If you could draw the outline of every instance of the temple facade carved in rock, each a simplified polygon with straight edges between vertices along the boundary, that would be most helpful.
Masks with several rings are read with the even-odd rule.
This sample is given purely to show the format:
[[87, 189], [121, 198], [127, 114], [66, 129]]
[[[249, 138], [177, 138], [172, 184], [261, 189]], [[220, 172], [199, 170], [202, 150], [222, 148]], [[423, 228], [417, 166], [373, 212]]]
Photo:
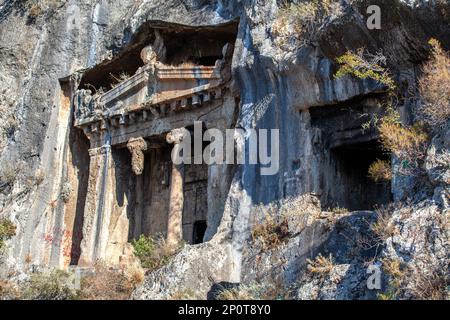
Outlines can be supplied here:
[[126, 257], [130, 241], [143, 234], [153, 236], [160, 235], [166, 238], [169, 245], [175, 246], [181, 241], [192, 244], [199, 243], [212, 238], [220, 222], [228, 186], [222, 181], [229, 181], [229, 169], [223, 165], [209, 166], [205, 164], [174, 164], [171, 160], [171, 152], [182, 139], [182, 132], [191, 132], [195, 121], [202, 121], [203, 130], [214, 128], [223, 131], [234, 126], [236, 102], [230, 91], [230, 66], [234, 43], [226, 42], [208, 63], [196, 63], [190, 55], [181, 63], [167, 62], [167, 50], [159, 33], [155, 31], [154, 41], [141, 49], [140, 54], [143, 63], [134, 74], [123, 79], [106, 92], [90, 84], [79, 85], [72, 95], [75, 128], [81, 129], [89, 141], [89, 168], [83, 214], [78, 225], [80, 237], [71, 241], [78, 241], [78, 252], [72, 252], [71, 264], [86, 267], [93, 265], [97, 260], [103, 260], [111, 264], [120, 264]]

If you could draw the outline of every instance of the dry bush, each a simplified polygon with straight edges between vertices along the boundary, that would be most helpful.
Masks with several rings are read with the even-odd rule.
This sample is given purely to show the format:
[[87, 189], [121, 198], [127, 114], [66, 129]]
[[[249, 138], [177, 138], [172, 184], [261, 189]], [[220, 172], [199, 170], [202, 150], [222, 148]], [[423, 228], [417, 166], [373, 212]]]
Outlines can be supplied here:
[[27, 4], [28, 12], [28, 17], [32, 20], [34, 20], [40, 16], [47, 13], [48, 14], [52, 14], [56, 8], [57, 8], [61, 6], [66, 2], [63, 0], [26, 0]]
[[339, 1], [331, 0], [306, 0], [299, 3], [284, 3], [279, 9], [277, 18], [272, 26], [272, 32], [275, 37], [275, 43], [280, 47], [291, 51], [293, 46], [310, 44], [313, 39], [320, 28], [325, 22], [327, 18], [334, 18], [342, 15], [342, 8]]
[[217, 297], [217, 300], [258, 300], [258, 296], [257, 293], [261, 290], [261, 286], [256, 284], [254, 285], [240, 285], [239, 287], [226, 289], [221, 290]]
[[394, 259], [384, 258], [380, 261], [382, 262], [383, 270], [390, 276], [397, 280], [403, 278], [405, 275], [405, 270], [404, 272], [405, 267], [403, 263], [398, 259]]
[[102, 262], [97, 262], [92, 272], [81, 279], [80, 288], [75, 288], [75, 274], [59, 270], [54, 270], [50, 272], [41, 272], [31, 274], [30, 280], [19, 285], [6, 281], [0, 281], [0, 299], [53, 300], [74, 300], [78, 299], [89, 300], [125, 300], [130, 298], [132, 292], [137, 285], [142, 282], [144, 278], [144, 274], [140, 271], [126, 270], [129, 272], [122, 272], [121, 270], [110, 268]]
[[349, 213], [349, 210], [347, 208], [343, 208], [338, 206], [333, 208], [332, 207], [331, 212], [335, 215], [341, 215]]
[[395, 209], [395, 205], [390, 205], [384, 206], [379, 207], [376, 211], [377, 216], [377, 220], [369, 227], [376, 236], [378, 242], [387, 240], [389, 238], [393, 237], [397, 232], [396, 228], [395, 223], [391, 218], [392, 213]]
[[450, 119], [450, 57], [448, 53], [444, 51], [439, 42], [433, 38], [429, 42], [432, 48], [430, 60], [422, 68], [423, 73], [419, 81], [419, 91], [423, 100], [423, 104], [419, 109], [419, 116], [432, 126], [440, 126]]
[[288, 240], [290, 235], [287, 217], [283, 215], [278, 215], [274, 208], [270, 207], [266, 207], [262, 204], [257, 208], [263, 212], [264, 219], [261, 223], [257, 223], [253, 228], [252, 233], [251, 231], [253, 241], [261, 246], [262, 250], [270, 250], [275, 248], [284, 243]]
[[376, 161], [369, 166], [368, 173], [369, 178], [376, 182], [380, 182], [391, 181], [392, 177], [392, 171], [391, 164], [389, 161], [377, 159]]
[[381, 294], [379, 299], [409, 299], [432, 300], [445, 300], [449, 299], [448, 287], [450, 284], [450, 279], [447, 271], [448, 267], [448, 261], [440, 261], [432, 257], [428, 254], [414, 259], [407, 263], [402, 262], [397, 258], [386, 258], [382, 259], [383, 270], [388, 274], [390, 279], [388, 293]]
[[384, 149], [393, 153], [400, 159], [408, 161], [409, 163], [417, 165], [419, 160], [423, 159], [425, 157], [428, 139], [428, 135], [421, 125], [415, 125], [410, 127], [406, 127], [398, 123], [394, 123], [386, 121], [383, 121], [379, 127], [380, 137], [381, 143]]
[[145, 274], [143, 270], [140, 266], [133, 265], [128, 267], [123, 271], [123, 272], [125, 276], [131, 283], [134, 287], [135, 287], [143, 282], [145, 278]]
[[380, 52], [373, 54], [367, 53], [363, 47], [354, 52], [349, 51], [336, 59], [340, 66], [335, 75], [336, 79], [347, 75], [351, 75], [359, 79], [365, 79], [370, 78], [386, 86], [391, 92], [396, 88], [395, 83], [386, 67], [386, 57]]
[[20, 292], [18, 287], [13, 283], [11, 281], [0, 279], [0, 300], [16, 300], [20, 298]]
[[97, 262], [94, 267], [94, 271], [92, 275], [89, 275], [83, 278], [81, 282], [81, 289], [78, 295], [78, 299], [91, 300], [125, 300], [129, 299], [134, 288], [134, 284], [119, 270], [112, 269], [108, 267], [102, 262]]
[[112, 89], [118, 86], [119, 84], [128, 79], [131, 77], [130, 75], [124, 72], [122, 72], [117, 76], [111, 73], [110, 72], [110, 76], [113, 81], [114, 82], [110, 85], [111, 89]]
[[29, 6], [28, 11], [28, 17], [34, 20], [35, 19], [41, 15], [44, 11], [39, 3], [33, 3]]
[[330, 254], [328, 258], [325, 257], [320, 254], [313, 260], [307, 259], [307, 264], [308, 262], [307, 269], [308, 271], [315, 274], [325, 275], [329, 274], [332, 270], [334, 266], [332, 255]]
[[36, 172], [35, 177], [35, 181], [36, 185], [40, 185], [44, 180], [45, 178], [45, 174], [43, 169], [38, 169]]
[[19, 167], [18, 167], [10, 162], [4, 162], [3, 164], [2, 162], [2, 167], [0, 173], [0, 185], [4, 184], [7, 185], [12, 186], [16, 180], [20, 170]]
[[77, 298], [77, 293], [73, 286], [73, 279], [70, 273], [59, 270], [54, 270], [52, 271], [32, 274], [30, 280], [20, 286], [20, 299], [31, 300], [69, 300]]
[[408, 283], [408, 289], [414, 299], [447, 300], [450, 298], [448, 288], [450, 284], [450, 279], [447, 271], [446, 270], [446, 265], [439, 266], [428, 271], [421, 266], [414, 264], [408, 267], [408, 276], [413, 279], [412, 283]]
[[25, 262], [26, 264], [30, 264], [32, 261], [32, 256], [29, 252], [28, 254], [26, 254], [25, 258]]
[[[386, 86], [388, 90], [388, 95], [383, 103], [384, 109], [384, 116], [379, 120], [377, 115], [374, 122], [372, 118], [368, 123], [362, 125], [364, 130], [373, 124], [377, 127], [380, 135], [380, 142], [385, 150], [396, 155], [402, 164], [398, 169], [399, 173], [411, 175], [412, 174], [418, 174], [422, 168], [423, 162], [428, 144], [428, 135], [423, 125], [418, 122], [412, 126], [406, 126], [401, 123], [399, 114], [395, 107], [397, 104], [397, 97], [395, 93], [396, 85], [385, 65], [387, 65], [386, 59], [381, 52], [374, 54], [365, 53], [364, 49], [360, 48], [355, 53], [349, 52], [337, 58], [337, 62], [341, 65], [334, 77], [338, 78], [347, 75], [351, 75], [357, 78], [362, 79], [370, 78]], [[392, 174], [387, 164], [377, 160], [369, 169], [369, 177], [371, 177], [376, 181], [390, 180]]]
[[296, 234], [312, 223], [320, 216], [321, 211], [321, 207], [320, 200], [316, 196], [309, 194], [304, 194], [300, 196], [286, 198], [280, 201], [280, 206], [278, 210], [276, 210], [281, 217], [285, 218], [288, 222], [289, 231]]
[[194, 291], [189, 289], [185, 289], [187, 290], [180, 290], [171, 295], [168, 300], [196, 300], [198, 299]]

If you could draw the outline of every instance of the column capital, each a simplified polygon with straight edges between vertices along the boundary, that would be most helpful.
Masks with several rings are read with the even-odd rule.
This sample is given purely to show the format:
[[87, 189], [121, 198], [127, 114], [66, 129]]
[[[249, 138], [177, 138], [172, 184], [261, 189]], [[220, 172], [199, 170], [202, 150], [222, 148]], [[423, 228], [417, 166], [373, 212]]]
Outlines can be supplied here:
[[185, 135], [189, 135], [190, 133], [187, 129], [183, 127], [184, 128], [177, 128], [170, 131], [166, 136], [166, 141], [171, 144], [178, 144], [182, 142], [185, 136]]
[[92, 148], [88, 150], [89, 155], [90, 157], [94, 157], [100, 155], [107, 154], [105, 153], [109, 152], [111, 147], [109, 145], [105, 145], [97, 148]]
[[133, 172], [137, 175], [138, 175], [142, 174], [144, 167], [144, 153], [147, 149], [147, 143], [144, 138], [140, 137], [136, 138], [130, 138], [127, 143], [127, 147], [131, 154], [132, 158], [132, 166]]

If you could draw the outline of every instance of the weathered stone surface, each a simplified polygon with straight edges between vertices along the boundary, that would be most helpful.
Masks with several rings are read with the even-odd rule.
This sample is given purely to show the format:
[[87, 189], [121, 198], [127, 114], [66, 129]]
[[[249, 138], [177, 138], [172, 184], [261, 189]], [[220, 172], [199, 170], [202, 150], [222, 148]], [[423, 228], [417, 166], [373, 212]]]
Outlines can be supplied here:
[[434, 136], [427, 152], [426, 164], [425, 164], [428, 175], [432, 183], [436, 185], [448, 186], [450, 183], [450, 165], [449, 167], [450, 159], [450, 122], [435, 136]]
[[146, 279], [143, 284], [138, 287], [133, 294], [132, 299], [168, 299], [180, 292], [187, 291], [194, 292], [197, 299], [206, 299], [207, 294], [211, 289], [214, 284], [224, 281], [229, 281], [229, 275], [231, 266], [230, 255], [230, 244], [218, 243], [213, 241], [194, 246], [186, 246], [165, 266], [158, 270], [151, 273]]
[[137, 175], [138, 175], [142, 174], [144, 167], [144, 153], [147, 149], [147, 145], [146, 141], [142, 138], [137, 138], [133, 139], [130, 139], [127, 144], [127, 147], [132, 155], [132, 164], [133, 172]]

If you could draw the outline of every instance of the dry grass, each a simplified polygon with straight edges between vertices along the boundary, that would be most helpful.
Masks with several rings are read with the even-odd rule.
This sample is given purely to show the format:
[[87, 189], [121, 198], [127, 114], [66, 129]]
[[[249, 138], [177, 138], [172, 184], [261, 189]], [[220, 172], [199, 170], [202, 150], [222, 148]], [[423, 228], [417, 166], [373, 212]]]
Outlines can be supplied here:
[[198, 299], [194, 291], [189, 289], [185, 289], [187, 290], [180, 290], [171, 295], [168, 300], [196, 300]]
[[80, 289], [75, 287], [75, 274], [59, 270], [55, 270], [48, 272], [41, 272], [31, 274], [30, 280], [18, 285], [9, 281], [0, 281], [0, 298], [8, 299], [35, 300], [76, 300], [80, 299], [87, 300], [125, 300], [130, 298], [132, 292], [137, 285], [142, 282], [144, 275], [141, 270], [134, 272], [130, 270], [123, 272], [121, 270], [109, 268], [102, 262], [97, 262], [94, 267], [93, 273], [82, 277]]
[[20, 291], [18, 287], [13, 283], [7, 280], [0, 279], [0, 300], [16, 300], [20, 298]]
[[387, 274], [395, 279], [400, 279], [404, 277], [405, 276], [404, 265], [399, 259], [392, 259], [384, 258], [380, 261], [382, 262], [383, 269]]
[[377, 159], [376, 161], [369, 166], [368, 173], [369, 178], [376, 182], [380, 182], [391, 181], [392, 177], [392, 171], [391, 164], [389, 161]]
[[389, 275], [390, 279], [388, 292], [380, 295], [380, 299], [408, 299], [431, 300], [445, 300], [449, 299], [448, 287], [450, 283], [450, 279], [447, 271], [448, 265], [446, 261], [438, 261], [429, 255], [425, 255], [420, 258], [416, 257], [412, 262], [405, 263], [397, 259], [386, 258], [382, 259], [383, 270]]
[[432, 126], [440, 126], [450, 119], [450, 57], [449, 53], [444, 51], [440, 43], [436, 39], [431, 39], [429, 43], [432, 47], [431, 54], [429, 61], [424, 65], [422, 70], [423, 74], [419, 81], [419, 90], [424, 102], [419, 111], [419, 115], [428, 123]]
[[35, 181], [36, 185], [40, 185], [44, 180], [45, 178], [45, 174], [43, 169], [38, 169], [36, 172], [35, 177]]
[[257, 298], [255, 294], [255, 287], [245, 286], [241, 285], [239, 288], [235, 288], [225, 289], [221, 290], [217, 297], [218, 300], [257, 300]]
[[389, 205], [387, 206], [382, 206], [376, 210], [377, 218], [376, 222], [373, 223], [370, 227], [372, 231], [376, 237], [378, 242], [384, 241], [394, 236], [397, 232], [394, 221], [392, 221], [391, 217], [392, 213], [395, 209], [394, 205]]
[[31, 20], [34, 20], [40, 16], [45, 14], [54, 12], [54, 10], [64, 4], [65, 1], [61, 0], [27, 0], [28, 16]]
[[31, 4], [28, 10], [28, 14], [29, 18], [34, 19], [35, 19], [41, 15], [44, 11], [39, 3], [35, 3]]
[[134, 288], [135, 284], [129, 279], [119, 270], [109, 268], [102, 262], [97, 262], [94, 268], [94, 272], [93, 274], [82, 279], [81, 284], [81, 289], [78, 295], [78, 299], [89, 300], [125, 300], [129, 299]]
[[450, 298], [448, 288], [450, 284], [450, 279], [446, 268], [449, 265], [444, 265], [432, 268], [428, 270], [416, 264], [409, 266], [407, 276], [413, 279], [412, 283], [409, 283], [408, 289], [409, 289], [414, 299], [447, 300]]
[[110, 76], [113, 81], [114, 82], [110, 85], [112, 89], [118, 86], [119, 84], [128, 79], [131, 77], [130, 75], [124, 72], [123, 72], [118, 75], [113, 75], [115, 74], [110, 73]]
[[123, 272], [125, 276], [131, 283], [134, 287], [142, 283], [145, 279], [145, 274], [142, 268], [138, 267], [139, 266], [132, 265], [124, 270]]
[[343, 208], [338, 206], [331, 209], [331, 212], [335, 215], [341, 215], [349, 213], [349, 210], [347, 208]]
[[32, 256], [29, 252], [25, 257], [25, 262], [26, 264], [30, 264], [32, 261]]
[[278, 215], [274, 208], [270, 207], [265, 207], [263, 204], [258, 207], [263, 213], [264, 219], [261, 223], [257, 223], [253, 228], [252, 233], [252, 238], [254, 242], [261, 246], [262, 250], [270, 250], [275, 248], [284, 243], [288, 240], [290, 235], [287, 217], [284, 215]]
[[0, 173], [0, 185], [5, 184], [11, 186], [14, 184], [19, 173], [20, 169], [15, 165], [10, 162], [4, 162], [3, 161], [2, 166]]
[[253, 222], [252, 234], [252, 239], [256, 245], [261, 247], [262, 250], [271, 250], [283, 244], [288, 241], [290, 237], [300, 232], [306, 227], [314, 222], [320, 215], [321, 210], [320, 201], [317, 197], [309, 194], [295, 197], [287, 198], [268, 204], [260, 204], [254, 207], [254, 213], [253, 217], [256, 221]]
[[59, 270], [55, 270], [50, 272], [36, 273], [31, 275], [30, 281], [20, 285], [18, 297], [22, 300], [71, 300], [77, 298], [77, 293], [72, 284], [72, 279], [69, 273]]
[[329, 274], [332, 270], [334, 266], [333, 259], [331, 253], [328, 258], [321, 255], [323, 254], [319, 254], [314, 260], [307, 259], [307, 270], [312, 273], [321, 275], [325, 275]]

